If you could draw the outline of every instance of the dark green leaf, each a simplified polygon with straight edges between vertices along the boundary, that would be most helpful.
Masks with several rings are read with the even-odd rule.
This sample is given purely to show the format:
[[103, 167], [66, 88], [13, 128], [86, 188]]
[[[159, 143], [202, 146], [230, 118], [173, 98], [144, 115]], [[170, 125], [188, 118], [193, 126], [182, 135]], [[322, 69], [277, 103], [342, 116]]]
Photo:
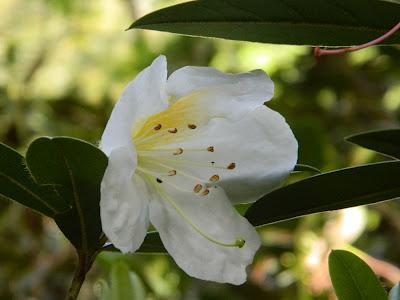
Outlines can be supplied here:
[[107, 158], [103, 152], [93, 145], [77, 139], [60, 137], [58, 138], [48, 138], [44, 137], [36, 140], [31, 144], [27, 152], [26, 157], [27, 164], [37, 183], [41, 186], [49, 186], [53, 188], [64, 202], [68, 204], [69, 209], [56, 213], [53, 217], [60, 228], [65, 235], [77, 249], [86, 253], [92, 253], [102, 245], [101, 241], [102, 233], [99, 209], [100, 191], [100, 184], [107, 165]]
[[245, 216], [253, 225], [257, 226], [271, 223], [313, 213], [350, 207], [360, 205], [368, 204], [400, 197], [400, 162], [396, 161], [385, 162], [361, 166], [352, 168], [348, 168], [313, 176], [295, 183], [273, 191], [254, 203], [248, 210]]
[[[266, 43], [318, 45], [335, 46], [352, 45], [364, 43], [382, 35], [399, 22], [400, 7], [398, 3], [379, 0], [337, 0], [333, 1], [311, 0], [246, 0], [198, 0], [184, 3], [162, 9], [151, 13], [141, 18], [132, 24], [130, 28], [139, 28], [170, 32], [188, 35], [222, 38]], [[400, 33], [397, 33], [384, 42], [388, 44], [400, 43]]]
[[322, 172], [318, 169], [314, 167], [308, 165], [302, 164], [296, 164], [295, 168], [294, 168], [293, 172], [309, 172], [316, 173], [320, 173]]
[[26, 165], [24, 157], [10, 147], [0, 143], [0, 197], [7, 200], [15, 201], [34, 210], [50, 217], [54, 217], [55, 214], [60, 213], [69, 209], [69, 204], [56, 194], [53, 185], [48, 185], [40, 186], [36, 183], [34, 178]]
[[[167, 251], [163, 245], [163, 244], [158, 233], [159, 232], [148, 232], [146, 236], [144, 241], [140, 247], [136, 252], [137, 253], [167, 253]], [[103, 250], [108, 251], [120, 251], [111, 244], [104, 247], [103, 246]]]
[[397, 283], [390, 291], [389, 296], [389, 300], [400, 300], [400, 283]]
[[385, 291], [378, 280], [376, 276], [367, 264], [358, 257], [350, 252], [342, 250], [333, 250], [329, 257], [329, 270], [332, 282], [337, 296], [339, 300], [384, 300], [388, 298]]
[[346, 138], [346, 140], [352, 143], [371, 150], [390, 156], [400, 159], [400, 129], [389, 129], [383, 130], [371, 131], [353, 135]]

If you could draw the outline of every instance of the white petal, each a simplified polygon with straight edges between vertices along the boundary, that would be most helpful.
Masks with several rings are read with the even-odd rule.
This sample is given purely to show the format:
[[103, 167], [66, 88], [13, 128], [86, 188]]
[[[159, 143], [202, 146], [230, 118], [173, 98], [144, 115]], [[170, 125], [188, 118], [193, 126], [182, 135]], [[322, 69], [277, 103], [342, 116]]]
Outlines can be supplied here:
[[148, 204], [149, 199], [147, 186], [143, 180], [138, 176], [134, 174], [136, 163], [134, 154], [129, 147], [121, 147], [113, 150], [110, 155], [109, 159], [109, 163], [101, 184], [101, 196], [100, 207], [102, 226], [104, 232], [110, 241], [119, 249], [123, 252], [133, 252], [139, 248], [143, 241], [146, 235], [149, 223]]
[[[183, 154], [168, 162], [176, 170], [179, 176], [180, 171], [203, 180], [199, 183], [207, 182], [212, 175], [219, 175], [219, 180], [216, 184], [222, 186], [230, 199], [233, 203], [246, 203], [255, 201], [265, 194], [278, 187], [294, 168], [297, 160], [297, 142], [290, 128], [281, 115], [265, 106], [261, 106], [238, 121], [232, 122], [226, 119], [212, 119], [210, 123], [199, 130], [184, 142], [178, 143], [169, 147], [183, 149]], [[178, 175], [171, 179], [182, 185], [188, 180], [182, 180]], [[232, 162], [236, 165], [232, 170], [227, 168]], [[213, 147], [213, 152], [205, 151], [209, 146]], [[203, 149], [203, 151], [193, 151], [193, 149]], [[192, 179], [191, 185], [195, 184]]]
[[116, 104], [113, 110], [102, 137], [100, 147], [107, 155], [115, 148], [126, 145], [131, 144], [131, 135], [132, 125], [137, 122], [143, 120], [147, 117], [163, 110], [168, 107], [167, 95], [165, 90], [167, 73], [166, 60], [165, 56], [159, 56], [152, 64], [137, 75], [135, 79], [130, 82], [125, 89], [120, 99]]
[[266, 73], [260, 70], [255, 70], [249, 73], [235, 74], [229, 74], [223, 73], [213, 68], [203, 67], [192, 67], [188, 66], [175, 71], [168, 79], [167, 84], [167, 93], [177, 100], [192, 93], [206, 93], [207, 97], [205, 105], [212, 108], [214, 115], [232, 115], [228, 117], [239, 119], [243, 114], [252, 110], [261, 105], [272, 98], [274, 91], [273, 83]]
[[[224, 283], [241, 284], [246, 280], [246, 266], [251, 264], [255, 253], [261, 244], [258, 234], [245, 218], [239, 215], [232, 206], [221, 188], [212, 189], [207, 196], [199, 196], [191, 192], [181, 192], [164, 183], [157, 183], [159, 188], [163, 188], [163, 193], [167, 193], [169, 198], [160, 196], [152, 199], [150, 203], [150, 220], [159, 232], [164, 245], [177, 264], [188, 274], [196, 278]], [[222, 246], [210, 241], [196, 231], [185, 218], [187, 218], [204, 233], [217, 240], [227, 243], [234, 243], [239, 236], [245, 240], [245, 244], [242, 248]], [[179, 208], [180, 212], [172, 205], [171, 200]]]

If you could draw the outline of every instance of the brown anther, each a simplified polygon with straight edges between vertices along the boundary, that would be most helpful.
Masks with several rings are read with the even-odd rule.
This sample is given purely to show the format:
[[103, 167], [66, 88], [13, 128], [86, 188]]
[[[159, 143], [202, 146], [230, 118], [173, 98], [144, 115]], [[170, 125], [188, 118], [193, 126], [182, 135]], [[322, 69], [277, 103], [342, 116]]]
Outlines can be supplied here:
[[177, 148], [175, 152], [174, 151], [173, 155], [179, 155], [183, 153], [183, 149], [181, 148]]
[[171, 170], [168, 172], [168, 176], [173, 176], [177, 174], [177, 171], [175, 170]]
[[161, 124], [156, 124], [158, 125], [154, 126], [154, 130], [159, 130], [163, 127], [162, 126]]
[[220, 179], [219, 175], [215, 174], [216, 175], [211, 176], [209, 179], [210, 182], [214, 182], [214, 183], [218, 181]]
[[177, 128], [172, 128], [168, 129], [168, 132], [171, 133], [177, 133], [178, 129], [177, 131]]
[[206, 189], [200, 194], [203, 196], [204, 196], [208, 195], [210, 191], [207, 189]]
[[203, 187], [201, 184], [197, 184], [193, 189], [194, 192], [197, 193], [201, 191]]
[[235, 163], [230, 163], [227, 167], [227, 169], [231, 170], [234, 169], [235, 169], [236, 165]]
[[212, 152], [214, 152], [214, 146], [211, 146], [207, 148], [207, 151]]
[[188, 124], [188, 128], [191, 129], [195, 129], [198, 127], [194, 124]]
[[162, 183], [162, 180], [158, 178], [156, 178], [156, 180], [158, 183]]

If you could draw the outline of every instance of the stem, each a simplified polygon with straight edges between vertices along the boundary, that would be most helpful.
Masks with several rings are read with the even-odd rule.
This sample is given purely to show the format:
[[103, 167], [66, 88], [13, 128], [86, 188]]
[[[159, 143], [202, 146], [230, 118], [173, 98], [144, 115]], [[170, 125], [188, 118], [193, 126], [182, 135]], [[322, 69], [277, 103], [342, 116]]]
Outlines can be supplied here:
[[78, 254], [79, 258], [78, 264], [72, 281], [68, 292], [66, 298], [66, 300], [73, 300], [77, 299], [79, 292], [84, 281], [87, 273], [89, 270], [93, 261], [93, 260], [88, 259], [87, 255], [85, 254]]
[[328, 50], [317, 47], [314, 50], [314, 55], [317, 57], [324, 55], [330, 55], [341, 54], [349, 52], [353, 52], [362, 49], [375, 45], [383, 41], [388, 38], [392, 35], [398, 30], [400, 29], [400, 22], [399, 22], [391, 29], [383, 35], [371, 41], [361, 45], [353, 47], [338, 49]]

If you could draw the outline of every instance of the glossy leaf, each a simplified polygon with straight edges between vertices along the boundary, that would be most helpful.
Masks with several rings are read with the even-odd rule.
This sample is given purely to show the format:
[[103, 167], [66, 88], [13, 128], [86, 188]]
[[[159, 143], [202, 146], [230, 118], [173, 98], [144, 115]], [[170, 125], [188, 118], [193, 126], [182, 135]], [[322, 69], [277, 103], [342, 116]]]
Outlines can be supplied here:
[[357, 256], [348, 251], [340, 250], [333, 250], [329, 257], [329, 270], [332, 282], [337, 296], [339, 300], [386, 300], [387, 296], [385, 291], [378, 280], [376, 276], [367, 264]]
[[360, 146], [395, 158], [400, 159], [400, 129], [389, 129], [383, 130], [371, 131], [353, 135], [346, 138], [346, 140], [352, 143]]
[[[399, 22], [400, 7], [398, 3], [379, 0], [337, 0], [333, 1], [311, 0], [249, 0], [245, 1], [239, 0], [198, 0], [184, 3], [165, 8], [151, 13], [135, 21], [129, 28], [137, 28], [171, 32], [188, 35], [211, 37], [267, 43], [304, 45], [316, 45], [337, 46], [361, 44], [376, 38], [382, 35]], [[400, 33], [397, 33], [384, 42], [388, 44], [400, 44]]]
[[0, 143], [0, 197], [6, 200], [15, 201], [34, 210], [50, 217], [69, 209], [68, 203], [66, 202], [55, 193], [54, 186], [51, 185], [41, 186], [37, 184], [34, 178], [26, 165], [25, 158], [13, 149], [5, 145]]
[[[148, 232], [146, 236], [144, 240], [144, 241], [140, 247], [135, 253], [167, 253], [167, 251], [164, 246], [158, 233], [159, 232]], [[104, 246], [102, 250], [109, 251], [120, 251], [111, 244]]]
[[68, 209], [57, 213], [53, 216], [56, 222], [64, 234], [79, 251], [85, 253], [93, 253], [102, 245], [102, 233], [99, 210], [100, 190], [100, 185], [108, 160], [104, 153], [96, 147], [83, 141], [71, 138], [51, 138], [43, 137], [34, 141], [29, 147], [26, 156], [27, 164], [38, 185], [43, 186], [50, 186], [63, 201], [68, 204]]
[[307, 165], [303, 164], [296, 164], [294, 169], [293, 172], [307, 172], [316, 173], [320, 173], [322, 172], [318, 169], [312, 166]]
[[252, 205], [247, 211], [245, 216], [253, 225], [258, 226], [297, 217], [308, 214], [368, 204], [400, 197], [400, 162], [396, 161], [385, 162], [338, 170], [313, 176], [273, 191], [263, 197]]
[[400, 283], [397, 283], [390, 291], [389, 296], [389, 300], [400, 300]]

